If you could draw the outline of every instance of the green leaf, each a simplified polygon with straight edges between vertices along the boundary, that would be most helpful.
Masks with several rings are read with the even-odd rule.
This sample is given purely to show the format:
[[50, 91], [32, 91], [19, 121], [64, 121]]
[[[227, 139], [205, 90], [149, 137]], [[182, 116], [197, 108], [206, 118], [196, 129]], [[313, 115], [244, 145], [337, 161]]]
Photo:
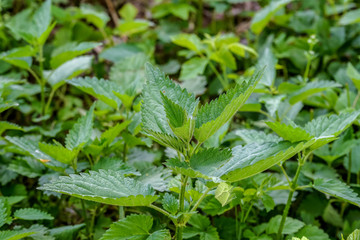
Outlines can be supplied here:
[[111, 69], [109, 75], [109, 80], [115, 83], [119, 86], [118, 92], [121, 94], [125, 94], [129, 96], [134, 96], [142, 91], [146, 79], [145, 76], [145, 64], [148, 60], [148, 56], [143, 53], [137, 53], [130, 56], [126, 57], [121, 60], [117, 61]]
[[53, 69], [58, 67], [64, 63], [91, 50], [92, 49], [101, 45], [101, 43], [91, 42], [82, 42], [78, 43], [74, 42], [70, 42], [60, 46], [53, 51], [51, 55], [51, 59], [50, 64]]
[[180, 80], [189, 80], [195, 78], [199, 75], [202, 75], [204, 72], [205, 68], [208, 63], [208, 59], [205, 58], [195, 57], [187, 61], [182, 65], [180, 76]]
[[0, 239], [3, 240], [19, 240], [37, 233], [36, 231], [26, 230], [26, 229], [24, 230], [14, 230], [0, 231]]
[[165, 193], [162, 200], [162, 205], [165, 210], [169, 212], [173, 215], [175, 215], [177, 212], [179, 208], [179, 203], [178, 199], [174, 196], [168, 193]]
[[211, 224], [208, 218], [207, 217], [200, 214], [193, 214], [190, 219], [188, 223], [192, 226], [190, 227], [186, 227], [184, 230], [184, 238], [190, 238], [199, 235], [201, 240], [218, 240], [220, 239], [217, 231]]
[[251, 30], [256, 34], [260, 34], [265, 27], [278, 10], [285, 6], [286, 5], [292, 1], [290, 0], [279, 0], [277, 1], [271, 1], [270, 4], [259, 11], [257, 11], [251, 22]]
[[317, 118], [306, 124], [303, 129], [313, 136], [317, 137], [321, 137], [330, 136], [336, 137], [353, 123], [359, 115], [360, 113], [359, 111], [355, 111], [351, 113], [342, 113], [339, 115], [330, 115], [329, 117], [324, 115]]
[[131, 21], [131, 20], [135, 19], [136, 16], [138, 12], [137, 8], [132, 4], [131, 3], [127, 3], [120, 9], [119, 14], [120, 16], [127, 21]]
[[75, 237], [74, 235], [82, 228], [86, 225], [83, 223], [81, 224], [65, 226], [49, 229], [49, 233], [50, 235], [55, 237], [58, 240], [63, 240], [74, 239]]
[[49, 27], [51, 20], [51, 0], [46, 0], [37, 9], [32, 15], [30, 10], [25, 10], [16, 15], [7, 25], [11, 30], [13, 32], [18, 36], [19, 36], [29, 43], [32, 44], [39, 44], [43, 43], [46, 39], [49, 33], [49, 29], [53, 29], [54, 25]]
[[178, 151], [183, 152], [184, 148], [185, 147], [183, 142], [179, 139], [174, 136], [168, 134], [156, 132], [152, 131], [147, 129], [146, 132], [150, 138], [162, 145], [168, 147], [172, 148]]
[[94, 58], [91, 56], [82, 56], [75, 58], [64, 63], [52, 72], [45, 72], [48, 77], [48, 81], [51, 86], [55, 89], [59, 88], [61, 85], [65, 84], [65, 83], [67, 79], [75, 77], [91, 67], [92, 58]]
[[357, 89], [360, 90], [360, 74], [356, 68], [349, 62], [347, 66], [347, 68], [346, 72], [347, 76], [351, 79]]
[[70, 150], [64, 147], [59, 143], [55, 145], [43, 143], [40, 142], [39, 145], [40, 150], [51, 157], [62, 163], [71, 165], [74, 159], [77, 157], [78, 151], [72, 150]]
[[72, 150], [81, 148], [84, 145], [90, 140], [92, 132], [94, 111], [95, 104], [93, 104], [89, 111], [76, 122], [73, 127], [69, 132], [65, 140], [66, 148]]
[[314, 182], [313, 187], [317, 190], [323, 193], [327, 194], [345, 201], [360, 207], [360, 199], [357, 193], [353, 191], [350, 187], [343, 182], [339, 180], [333, 179], [316, 179]]
[[246, 45], [244, 45], [240, 43], [236, 42], [236, 43], [229, 44], [228, 47], [231, 52], [242, 57], [245, 57], [245, 52], [248, 52], [252, 54], [257, 57], [258, 55], [256, 51], [252, 48]]
[[67, 166], [57, 161], [48, 155], [44, 153], [40, 150], [37, 142], [35, 142], [31, 139], [24, 137], [14, 137], [6, 136], [5, 138], [9, 141], [35, 158], [41, 161], [45, 165], [50, 168], [57, 171], [61, 171]]
[[221, 150], [217, 148], [208, 148], [210, 149], [205, 149], [191, 156], [190, 160], [190, 164], [191, 168], [198, 172], [199, 172], [209, 177], [220, 177], [217, 173], [218, 169], [222, 167], [231, 157], [232, 155], [231, 151], [227, 149]]
[[360, 238], [360, 230], [358, 229], [354, 230], [347, 238], [347, 240], [359, 240]]
[[188, 34], [182, 33], [172, 37], [172, 42], [177, 45], [184, 47], [196, 52], [200, 52], [202, 48], [201, 40], [194, 34]]
[[138, 240], [153, 240], [158, 239], [171, 240], [170, 234], [168, 230], [160, 230], [153, 233], [150, 233], [153, 223], [153, 217], [146, 215], [135, 215], [133, 214], [112, 224], [110, 227], [101, 238], [100, 240], [127, 240], [131, 239]]
[[224, 182], [221, 182], [216, 189], [215, 194], [215, 198], [224, 206], [229, 203], [229, 202], [233, 200], [232, 193], [232, 189], [234, 188], [230, 185]]
[[235, 134], [241, 137], [246, 143], [246, 144], [255, 143], [274, 142], [279, 142], [283, 140], [283, 139], [274, 134], [266, 134], [265, 132], [251, 129], [240, 129], [242, 130], [237, 130], [236, 129]]
[[175, 128], [177, 128], [182, 127], [187, 119], [187, 114], [185, 110], [179, 105], [175, 103], [168, 98], [161, 92], [161, 94], [163, 102], [164, 107], [168, 121], [169, 121], [170, 127]]
[[180, 86], [175, 84], [158, 69], [156, 69], [147, 63], [146, 68], [147, 80], [148, 80], [143, 92], [143, 103], [141, 109], [141, 115], [143, 127], [143, 130], [148, 134], [156, 141], [163, 145], [171, 147], [175, 149], [181, 149], [183, 145], [181, 141], [176, 139], [172, 130], [168, 123], [165, 107], [164, 107], [162, 94], [186, 111], [187, 116], [191, 117], [197, 108], [198, 102], [193, 95], [188, 93], [185, 89], [181, 89]]
[[260, 81], [263, 71], [264, 70], [260, 70], [255, 73], [248, 81], [244, 81], [241, 85], [238, 85], [234, 88], [230, 90], [225, 94], [205, 105], [200, 108], [196, 120], [196, 126], [194, 135], [199, 142], [203, 142], [216, 132], [219, 128], [232, 118], [233, 116], [241, 107], [246, 101], [255, 88], [256, 84]]
[[360, 22], [360, 9], [355, 9], [357, 10], [353, 10], [346, 13], [340, 18], [339, 23], [341, 25], [347, 25], [356, 23]]
[[310, 96], [323, 91], [330, 88], [340, 87], [341, 85], [338, 83], [331, 81], [319, 80], [321, 81], [313, 81], [308, 83], [303, 87], [300, 89], [290, 94], [290, 99], [289, 101], [292, 105], [300, 101], [304, 100]]
[[24, 47], [14, 48], [8, 51], [0, 53], [0, 60], [6, 61], [7, 62], [13, 65], [21, 68], [28, 69], [31, 67], [32, 63], [32, 58], [31, 58], [34, 54], [35, 53], [34, 49], [30, 46], [26, 46]]
[[290, 158], [302, 150], [308, 147], [312, 142], [308, 143], [292, 143], [284, 141], [276, 143], [273, 142], [260, 144], [254, 143], [243, 146], [238, 146], [233, 148], [232, 151], [233, 157], [220, 168], [216, 173], [216, 175], [221, 176], [221, 179], [231, 182], [238, 181], [249, 177], [266, 170], [273, 166]]
[[122, 172], [118, 172], [110, 170], [99, 170], [99, 172], [91, 171], [88, 173], [82, 173], [79, 175], [71, 174], [69, 177], [63, 176], [46, 184], [37, 189], [44, 190], [53, 191], [91, 201], [120, 206], [147, 206], [156, 200], [159, 197], [153, 194], [156, 194], [151, 186], [123, 176]]
[[95, 77], [79, 77], [81, 78], [76, 78], [66, 81], [70, 84], [91, 95], [97, 98], [112, 107], [116, 109], [122, 104], [119, 100], [113, 93], [114, 89], [116, 92], [118, 88], [116, 84], [110, 81], [102, 79], [99, 79]]
[[0, 121], [0, 134], [1, 136], [3, 132], [7, 130], [17, 130], [24, 131], [22, 130], [24, 129], [16, 124], [5, 121]]
[[23, 209], [18, 209], [18, 210], [14, 212], [14, 217], [19, 219], [28, 220], [53, 220], [54, 218], [54, 217], [47, 213], [43, 211], [37, 209], [31, 208], [21, 208]]
[[76, 16], [80, 18], [85, 18], [86, 20], [87, 21], [93, 24], [99, 29], [103, 29], [106, 27], [105, 26], [110, 19], [110, 18], [106, 12], [101, 10], [100, 10], [94, 6], [89, 4], [81, 4], [80, 9], [79, 16]]
[[0, 97], [0, 113], [12, 107], [20, 106], [19, 105], [19, 104], [15, 102], [9, 101], [3, 101]]
[[[285, 221], [285, 224], [283, 229], [282, 234], [291, 234], [295, 233], [305, 225], [306, 224], [296, 219], [289, 217], [287, 217]], [[274, 217], [269, 221], [266, 231], [269, 234], [275, 234], [278, 232], [280, 224], [282, 217], [281, 215], [278, 215]]]
[[258, 61], [257, 66], [266, 66], [266, 69], [264, 70], [264, 74], [262, 78], [259, 83], [269, 87], [272, 87], [274, 84], [276, 76], [276, 65], [278, 61], [278, 60], [275, 56], [271, 48], [271, 43], [273, 42], [269, 41], [274, 39], [270, 37], [267, 41], [261, 52], [259, 53], [259, 57]]
[[0, 199], [0, 229], [3, 225], [8, 224], [9, 224], [13, 221], [12, 220], [10, 216], [10, 208], [5, 199]]
[[266, 122], [267, 125], [276, 133], [281, 137], [286, 140], [291, 142], [308, 141], [314, 137], [310, 135], [310, 134], [300, 127], [296, 126], [287, 125], [283, 123], [277, 122]]
[[311, 240], [330, 240], [330, 239], [327, 233], [326, 234], [323, 230], [316, 226], [310, 225], [306, 225], [295, 234], [296, 237], [306, 237]]

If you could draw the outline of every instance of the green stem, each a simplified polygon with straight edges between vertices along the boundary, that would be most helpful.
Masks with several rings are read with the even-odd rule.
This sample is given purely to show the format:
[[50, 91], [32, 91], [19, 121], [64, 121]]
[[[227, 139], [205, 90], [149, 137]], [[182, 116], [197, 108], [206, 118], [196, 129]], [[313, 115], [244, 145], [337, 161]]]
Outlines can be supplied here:
[[208, 188], [201, 196], [191, 210], [192, 211], [196, 211], [196, 210], [201, 203], [204, 199], [208, 193], [211, 189], [212, 188]]
[[176, 219], [172, 217], [170, 213], [163, 209], [156, 206], [152, 204], [150, 205], [149, 206], [149, 207], [161, 213], [171, 219], [174, 223], [174, 224], [176, 223]]
[[90, 236], [89, 222], [86, 212], [85, 203], [83, 199], [81, 199], [82, 212], [83, 214], [84, 219], [86, 226], [86, 233], [89, 239], [91, 239]]
[[292, 200], [293, 195], [296, 190], [297, 186], [297, 182], [303, 165], [310, 154], [309, 152], [309, 154], [302, 158], [299, 153], [298, 166], [295, 176], [292, 181], [290, 186], [291, 188], [287, 201], [282, 217], [277, 235], [277, 239], [280, 240], [282, 239], [282, 233], [285, 223], [286, 219], [288, 215]]
[[347, 181], [347, 184], [350, 184], [351, 179], [351, 175], [352, 161], [352, 151], [350, 151], [348, 157], [349, 160], [348, 165]]
[[303, 78], [305, 82], [307, 81], [309, 73], [311, 62], [311, 60], [308, 60], [307, 63]]
[[228, 84], [225, 79], [223, 79], [221, 75], [216, 68], [212, 63], [210, 59], [209, 64], [209, 65], [217, 77], [221, 83], [224, 89], [227, 90], [228, 88]]
[[360, 92], [359, 90], [353, 102], [352, 107], [355, 108], [358, 101], [360, 97]]
[[47, 113], [50, 106], [52, 100], [54, 96], [56, 89], [52, 88], [52, 89], [49, 96], [48, 100], [46, 104], [44, 112], [45, 112], [45, 114]]
[[[188, 176], [183, 177], [182, 175], [181, 177], [182, 181], [181, 182], [181, 187], [179, 199], [180, 207], [179, 209], [180, 213], [183, 213], [184, 209], [185, 197], [186, 183], [187, 185]], [[181, 216], [178, 221], [176, 225], [176, 240], [181, 240], [183, 239], [182, 234], [183, 236], [183, 230], [185, 226], [184, 219], [184, 218], [185, 217]]]
[[45, 80], [43, 76], [43, 47], [41, 44], [39, 47], [39, 60], [38, 58], [39, 63], [39, 67], [41, 83], [41, 111], [42, 115], [45, 115]]
[[119, 220], [126, 218], [125, 217], [125, 210], [123, 206], [120, 206], [119, 209]]

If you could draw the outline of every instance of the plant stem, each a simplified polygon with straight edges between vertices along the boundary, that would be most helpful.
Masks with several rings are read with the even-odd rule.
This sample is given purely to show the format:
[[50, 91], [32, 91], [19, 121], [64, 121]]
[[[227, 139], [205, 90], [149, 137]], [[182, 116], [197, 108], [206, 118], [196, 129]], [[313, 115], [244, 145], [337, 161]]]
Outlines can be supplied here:
[[201, 196], [191, 210], [191, 211], [195, 211], [206, 196], [211, 189], [212, 188], [208, 188]]
[[347, 184], [350, 184], [351, 179], [351, 175], [352, 161], [352, 151], [350, 151], [348, 155], [349, 162], [348, 163], [348, 167], [347, 180]]
[[287, 201], [282, 217], [279, 228], [277, 236], [277, 239], [280, 240], [282, 239], [282, 233], [285, 223], [286, 219], [288, 215], [291, 204], [292, 198], [295, 191], [296, 191], [297, 183], [302, 167], [310, 154], [310, 153], [304, 157], [301, 157], [299, 153], [298, 165], [297, 170], [295, 176], [291, 182], [291, 188]]
[[355, 108], [358, 101], [360, 97], [360, 92], [359, 90], [353, 102], [352, 107]]
[[126, 218], [125, 217], [125, 211], [123, 206], [120, 206], [119, 209], [119, 220]]
[[89, 222], [86, 212], [85, 203], [83, 199], [81, 199], [81, 203], [83, 215], [86, 226], [86, 233], [89, 239], [91, 239], [90, 235]]
[[38, 58], [39, 63], [39, 67], [41, 83], [41, 111], [42, 115], [45, 115], [45, 80], [43, 76], [43, 45], [40, 45], [39, 48], [39, 60]]
[[209, 65], [217, 77], [221, 83], [224, 89], [227, 90], [228, 88], [228, 84], [224, 78], [223, 79], [221, 75], [216, 68], [212, 63], [210, 59], [209, 61]]
[[55, 92], [56, 90], [57, 89], [53, 89], [53, 87], [51, 91], [45, 107], [44, 113], [46, 114], [47, 113], [49, 108]]
[[[181, 214], [184, 210], [185, 194], [185, 193], [188, 176], [181, 176], [181, 187], [179, 199], [180, 206], [179, 210]], [[176, 225], [176, 240], [181, 240], [183, 239], [182, 234], [183, 236], [183, 230], [185, 225], [183, 216], [181, 216], [178, 221]]]

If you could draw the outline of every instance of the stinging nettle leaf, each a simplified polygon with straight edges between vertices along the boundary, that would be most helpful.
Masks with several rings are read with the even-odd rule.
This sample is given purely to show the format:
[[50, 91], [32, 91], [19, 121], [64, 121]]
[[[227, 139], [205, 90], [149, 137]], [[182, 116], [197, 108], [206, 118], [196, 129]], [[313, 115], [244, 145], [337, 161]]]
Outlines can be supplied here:
[[97, 98], [112, 107], [116, 109], [121, 105], [121, 104], [120, 100], [113, 94], [114, 89], [116, 92], [118, 88], [116, 84], [110, 81], [102, 79], [99, 79], [95, 77], [79, 77], [81, 78], [76, 78], [66, 81], [70, 84], [91, 95]]
[[263, 69], [256, 72], [248, 81], [244, 81], [241, 85], [238, 85], [234, 88], [230, 90], [225, 94], [221, 95], [218, 99], [211, 101], [210, 103], [200, 107], [196, 120], [196, 126], [194, 134], [196, 138], [199, 142], [203, 142], [216, 132], [219, 128], [232, 118], [233, 116], [241, 107], [246, 101], [255, 88], [257, 83], [260, 81], [264, 69]]
[[199, 100], [196, 100], [194, 95], [188, 93], [185, 89], [181, 89], [181, 87], [173, 82], [158, 69], [147, 63], [146, 68], [147, 83], [143, 91], [143, 103], [141, 107], [141, 118], [144, 132], [148, 134], [156, 141], [164, 145], [177, 149], [183, 145], [180, 140], [177, 140], [174, 136], [174, 134], [169, 125], [166, 113], [164, 106], [162, 94], [168, 99], [182, 108], [190, 118], [191, 118], [196, 110]]
[[137, 240], [155, 240], [159, 239], [164, 240], [171, 240], [171, 237], [169, 231], [164, 229], [160, 230], [150, 233], [153, 225], [153, 217], [146, 215], [137, 215], [133, 214], [112, 224], [108, 230], [103, 235], [100, 240], [127, 240], [132, 239]]
[[148, 206], [158, 198], [155, 194], [154, 189], [149, 185], [135, 180], [131, 178], [124, 177], [124, 173], [110, 170], [99, 170], [99, 172], [91, 171], [88, 173], [82, 173], [78, 175], [72, 173], [69, 177], [65, 176], [59, 177], [59, 178], [41, 186], [37, 189], [57, 192], [92, 201], [108, 204], [122, 206]]
[[26, 220], [53, 220], [54, 218], [54, 217], [47, 213], [43, 211], [37, 209], [31, 208], [23, 208], [16, 211], [15, 210], [14, 217], [16, 218]]
[[54, 144], [39, 143], [39, 146], [40, 150], [46, 154], [47, 154], [58, 161], [67, 164], [71, 164], [75, 157], [76, 159], [78, 152], [73, 150], [70, 150], [64, 147], [60, 144], [52, 145]]
[[85, 115], [78, 119], [78, 120], [74, 125], [72, 129], [71, 129], [66, 137], [65, 141], [66, 147], [67, 148], [71, 150], [77, 149], [81, 147], [89, 141], [91, 137], [93, 125], [93, 121], [95, 104], [93, 104], [89, 111]]
[[266, 170], [278, 163], [285, 161], [293, 156], [302, 150], [308, 147], [312, 142], [308, 143], [292, 143], [285, 141], [283, 141], [278, 143], [274, 142], [258, 144], [256, 143], [250, 144], [243, 146], [238, 146], [233, 148], [232, 151], [233, 157], [227, 162], [217, 171], [217, 175], [222, 179], [227, 181], [232, 182], [238, 181], [249, 177]]
[[338, 198], [355, 205], [359, 207], [360, 207], [360, 198], [357, 193], [353, 191], [350, 187], [343, 182], [339, 180], [335, 179], [317, 179], [314, 181], [313, 188], [321, 192], [332, 196]]

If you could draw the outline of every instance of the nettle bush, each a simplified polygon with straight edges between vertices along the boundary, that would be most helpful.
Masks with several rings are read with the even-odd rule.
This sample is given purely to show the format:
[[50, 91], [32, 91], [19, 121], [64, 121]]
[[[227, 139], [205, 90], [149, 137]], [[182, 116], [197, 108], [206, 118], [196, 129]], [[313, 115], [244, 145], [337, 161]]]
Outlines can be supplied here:
[[[142, 132], [161, 145], [169, 148], [171, 157], [163, 164], [175, 174], [168, 184], [162, 185], [155, 181], [140, 181], [141, 173], [125, 165], [119, 170], [93, 170], [78, 173], [77, 157], [80, 151], [90, 151], [94, 155], [114, 141], [116, 136], [130, 124], [126, 121], [101, 134], [101, 139], [91, 140], [91, 133], [93, 126], [94, 106], [75, 124], [66, 137], [64, 146], [60, 144], [36, 143], [17, 137], [6, 137], [6, 139], [39, 159], [43, 159], [44, 164], [54, 170], [64, 169], [65, 165], [72, 166], [74, 172], [68, 176], [60, 176], [43, 185], [37, 189], [69, 195], [81, 199], [84, 208], [84, 200], [118, 206], [120, 219], [112, 224], [100, 239], [191, 239], [198, 236], [202, 239], [219, 239], [218, 231], [211, 223], [206, 215], [220, 214], [231, 209], [241, 209], [240, 215], [236, 215], [233, 228], [237, 239], [241, 239], [245, 236], [250, 239], [282, 239], [284, 235], [307, 235], [328, 238], [327, 234], [315, 226], [305, 224], [288, 216], [294, 194], [300, 191], [318, 191], [327, 195], [360, 207], [360, 199], [352, 189], [340, 180], [335, 179], [317, 178], [316, 174], [311, 175], [302, 173], [314, 151], [334, 140], [357, 119], [359, 111], [346, 112], [339, 115], [321, 116], [300, 127], [291, 121], [287, 124], [274, 121], [265, 123], [278, 135], [249, 129], [239, 130], [249, 144], [236, 146], [232, 148], [208, 147], [204, 146], [234, 115], [249, 97], [262, 77], [263, 70], [257, 70], [252, 76], [212, 101], [203, 105], [196, 98], [171, 80], [158, 69], [147, 63], [146, 68], [147, 80], [142, 93], [141, 113]], [[269, 222], [252, 229], [247, 222], [255, 205], [262, 206], [268, 211], [274, 209], [275, 203], [269, 192], [286, 190], [290, 192], [282, 215], [273, 216]], [[286, 181], [280, 181], [278, 177], [261, 173], [275, 165], [279, 166], [284, 173]], [[283, 162], [295, 156], [297, 160], [297, 171], [290, 175], [284, 170]], [[146, 165], [151, 170], [159, 167]], [[102, 80], [92, 79], [100, 85]], [[105, 100], [106, 95], [97, 94]], [[135, 215], [131, 209], [137, 209]]]

